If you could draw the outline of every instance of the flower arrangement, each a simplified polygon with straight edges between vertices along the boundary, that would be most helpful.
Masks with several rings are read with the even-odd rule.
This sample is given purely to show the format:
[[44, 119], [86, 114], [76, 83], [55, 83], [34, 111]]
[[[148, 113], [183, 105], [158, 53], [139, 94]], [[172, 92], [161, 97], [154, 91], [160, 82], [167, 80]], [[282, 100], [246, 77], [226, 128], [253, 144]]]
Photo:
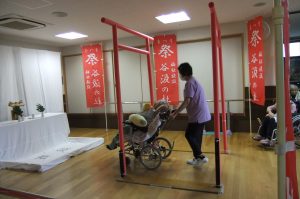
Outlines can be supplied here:
[[36, 110], [41, 113], [41, 116], [44, 117], [44, 113], [45, 109], [41, 104], [37, 104], [36, 107], [37, 107]]
[[45, 108], [40, 104], [38, 104], [36, 105], [37, 109], [35, 109], [39, 112], [44, 112], [45, 110]]
[[22, 100], [15, 102], [11, 102], [11, 100], [8, 104], [9, 107], [12, 107], [12, 111], [11, 112], [13, 121], [14, 120], [18, 119], [18, 116], [22, 117], [23, 115], [23, 109], [22, 111], [21, 106], [24, 106], [24, 102], [23, 104]]
[[19, 116], [23, 116], [23, 110], [19, 107], [21, 106], [15, 106], [14, 108], [13, 106], [12, 112], [15, 114]]

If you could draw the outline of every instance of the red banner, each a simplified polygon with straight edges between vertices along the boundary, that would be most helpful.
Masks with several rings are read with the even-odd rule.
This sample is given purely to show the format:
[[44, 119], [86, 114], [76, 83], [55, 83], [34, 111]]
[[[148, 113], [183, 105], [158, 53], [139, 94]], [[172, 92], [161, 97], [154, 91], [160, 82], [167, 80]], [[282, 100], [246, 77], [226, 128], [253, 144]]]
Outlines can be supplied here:
[[157, 100], [163, 99], [167, 100], [170, 104], [174, 105], [178, 105], [179, 100], [178, 89], [178, 73], [177, 68], [178, 64], [177, 59], [177, 52], [176, 35], [160, 35], [155, 37], [154, 38], [154, 46], [155, 58], [156, 78]]
[[102, 107], [104, 104], [104, 75], [103, 60], [102, 47], [99, 43], [94, 45], [90, 45], [84, 46], [82, 48], [82, 58], [83, 62], [84, 76], [86, 95], [87, 107]]
[[250, 90], [252, 97], [252, 102], [257, 104], [260, 105], [264, 105], [265, 101], [265, 95], [264, 72], [264, 61], [263, 56], [264, 58], [263, 43], [263, 18], [260, 16], [248, 22], [248, 52], [249, 70]]

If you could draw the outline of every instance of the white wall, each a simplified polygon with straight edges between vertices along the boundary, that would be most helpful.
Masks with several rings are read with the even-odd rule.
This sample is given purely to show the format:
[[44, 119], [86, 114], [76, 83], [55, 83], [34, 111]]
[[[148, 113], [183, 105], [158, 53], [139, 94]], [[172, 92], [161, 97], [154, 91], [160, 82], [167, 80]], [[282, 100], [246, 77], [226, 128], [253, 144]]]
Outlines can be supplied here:
[[[230, 35], [230, 37], [222, 39], [224, 75], [226, 99], [244, 99], [244, 87], [249, 86], [248, 73], [247, 29], [246, 23], [240, 22], [239, 23], [223, 24], [221, 27], [223, 37]], [[177, 42], [199, 40], [199, 41], [188, 43], [184, 43], [178, 45], [178, 63], [189, 61], [194, 69], [194, 73], [196, 77], [204, 87], [207, 95], [207, 99], [213, 99], [212, 90], [211, 44], [209, 39], [210, 37], [210, 27], [203, 27], [171, 32], [166, 32], [165, 34], [171, 33], [177, 35]], [[120, 51], [121, 89], [123, 102], [142, 101], [149, 101], [149, 88], [145, 55], [139, 55], [130, 52]], [[66, 57], [65, 61], [67, 80], [67, 85], [73, 85], [70, 75], [80, 75], [80, 78], [74, 78], [81, 81], [82, 85], [75, 86], [78, 88], [76, 92], [80, 92], [80, 96], [85, 96], [84, 90], [78, 90], [80, 87], [84, 87], [82, 72], [78, 71], [72, 74], [67, 71], [72, 70], [77, 70], [82, 67], [81, 52], [80, 46], [63, 47], [62, 56], [75, 55], [77, 56]], [[106, 74], [105, 85], [106, 83], [106, 98], [107, 102], [114, 102], [112, 53], [111, 54], [112, 45], [112, 41], [105, 41], [103, 44], [105, 58], [104, 63]], [[265, 41], [264, 47], [265, 49], [265, 85], [275, 85], [274, 62], [274, 56], [273, 33]], [[69, 112], [103, 112], [103, 109], [85, 109], [85, 100], [75, 96], [78, 95], [68, 88]], [[120, 43], [133, 46], [139, 46], [144, 45], [144, 41], [139, 38], [129, 38], [119, 39]], [[235, 102], [231, 104], [231, 112], [243, 112], [243, 102]], [[140, 110], [140, 105], [124, 105], [124, 112], [131, 112]], [[180, 99], [182, 101], [182, 91], [184, 82], [179, 83]], [[114, 112], [114, 105], [111, 105], [106, 107], [108, 112]], [[72, 104], [76, 104], [76, 108], [72, 109]], [[83, 102], [75, 102], [79, 100], [83, 100]], [[213, 112], [212, 105], [211, 106], [211, 112]], [[165, 33], [156, 33], [160, 35]]]
[[46, 44], [45, 44], [44, 40], [43, 42], [40, 42], [36, 40], [23, 38], [19, 38], [12, 36], [4, 35], [0, 34], [0, 45], [12, 46], [19, 47], [34, 49], [45, 50], [53, 51], [57, 52], [61, 52], [62, 49], [61, 48]]
[[[242, 37], [237, 36], [230, 38], [226, 38], [222, 40], [223, 56], [223, 66], [224, 86], [225, 98], [229, 100], [236, 99], [244, 99], [243, 67], [242, 56]], [[213, 100], [213, 77], [212, 64], [211, 41], [203, 41], [201, 42], [192, 43], [186, 44], [182, 44], [178, 45], [178, 57], [179, 63], [187, 61], [193, 66], [194, 75], [199, 81], [205, 89], [207, 100]], [[231, 112], [243, 113], [243, 107], [243, 103], [241, 102], [231, 107]], [[185, 82], [181, 81], [179, 85], [179, 90], [182, 91], [184, 87]], [[209, 103], [211, 112], [213, 112], [213, 103]], [[180, 92], [180, 100], [183, 100], [183, 94], [184, 93]]]
[[[248, 74], [247, 35], [246, 22], [236, 22], [238, 23], [221, 24], [222, 36], [230, 35], [243, 34], [242, 38], [223, 39], [223, 50], [225, 87], [227, 99], [244, 99], [243, 88], [249, 85]], [[36, 41], [29, 41], [8, 36], [1, 35], [0, 44], [29, 48], [56, 51], [62, 51], [62, 56], [75, 55], [77, 56], [64, 57], [67, 76], [66, 78], [68, 95], [69, 112], [104, 112], [103, 108], [95, 109], [87, 109], [85, 106], [85, 96], [82, 68], [81, 51], [80, 46], [72, 46], [63, 48], [59, 48], [43, 44]], [[145, 56], [122, 51], [120, 54], [121, 72], [121, 82], [123, 94], [122, 97], [123, 101], [149, 101], [149, 90], [148, 75]], [[206, 90], [208, 99], [212, 99], [211, 80], [212, 75], [211, 70], [210, 41], [202, 42], [182, 44], [178, 44], [178, 63], [189, 61], [195, 68], [195, 74]], [[265, 59], [265, 86], [275, 85], [274, 48], [274, 38], [270, 19], [266, 21], [270, 24], [271, 30], [271, 35], [264, 40]], [[112, 64], [112, 53], [108, 50], [112, 50], [112, 41], [104, 41], [103, 46], [105, 51], [104, 55], [106, 94], [106, 100], [111, 103], [115, 102], [113, 69]], [[206, 39], [210, 38], [210, 26], [160, 33], [155, 34], [177, 34], [177, 42]], [[133, 46], [139, 46], [144, 45], [144, 40], [136, 37], [119, 39], [120, 43]], [[140, 108], [140, 105], [125, 105], [124, 111], [129, 112]], [[107, 112], [115, 112], [115, 104], [106, 104]], [[234, 110], [239, 112], [241, 108], [241, 103], [234, 103]], [[184, 83], [180, 82], [180, 98], [182, 101], [182, 88]], [[202, 59], [197, 59], [199, 53], [203, 55]], [[232, 92], [231, 86], [235, 86], [235, 92]], [[232, 73], [235, 78], [231, 79]], [[128, 79], [127, 76], [134, 77]], [[232, 80], [229, 84], [228, 80]], [[128, 89], [133, 87], [135, 89]], [[240, 49], [238, 45], [241, 45]]]

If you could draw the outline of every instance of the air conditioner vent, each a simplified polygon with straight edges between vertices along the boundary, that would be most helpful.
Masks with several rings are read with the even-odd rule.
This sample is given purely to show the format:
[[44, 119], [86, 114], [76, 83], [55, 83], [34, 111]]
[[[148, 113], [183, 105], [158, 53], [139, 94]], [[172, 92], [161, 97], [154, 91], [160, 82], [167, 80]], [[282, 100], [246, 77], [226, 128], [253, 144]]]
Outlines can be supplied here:
[[0, 18], [0, 27], [4, 27], [19, 30], [25, 30], [41, 28], [46, 27], [46, 24], [38, 22], [24, 18], [16, 17], [7, 17], [3, 18]]

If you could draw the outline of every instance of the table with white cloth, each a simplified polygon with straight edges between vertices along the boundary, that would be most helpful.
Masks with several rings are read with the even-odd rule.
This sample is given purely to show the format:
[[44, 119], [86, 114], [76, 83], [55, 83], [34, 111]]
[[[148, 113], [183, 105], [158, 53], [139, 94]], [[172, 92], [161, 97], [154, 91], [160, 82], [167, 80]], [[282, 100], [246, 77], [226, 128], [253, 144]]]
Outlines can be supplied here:
[[15, 120], [12, 121], [0, 122], [0, 161], [7, 160], [14, 160], [26, 157], [32, 156], [32, 155], [48, 149], [65, 142], [68, 138], [70, 131], [67, 116], [65, 113], [46, 113], [43, 118], [41, 115], [37, 115], [33, 118], [28, 117], [23, 121], [19, 122]]

